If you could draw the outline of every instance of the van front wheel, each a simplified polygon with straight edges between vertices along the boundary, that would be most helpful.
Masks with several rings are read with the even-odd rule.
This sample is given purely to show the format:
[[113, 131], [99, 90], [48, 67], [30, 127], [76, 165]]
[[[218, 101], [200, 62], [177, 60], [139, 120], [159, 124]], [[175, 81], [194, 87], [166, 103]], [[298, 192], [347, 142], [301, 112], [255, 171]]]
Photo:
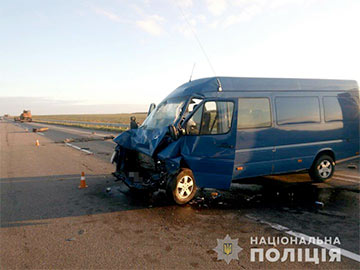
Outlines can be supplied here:
[[180, 172], [169, 184], [167, 188], [167, 192], [170, 197], [178, 204], [180, 205], [188, 203], [195, 196], [197, 187], [196, 186], [195, 179], [191, 170], [186, 168], [185, 168], [180, 171]]
[[314, 182], [322, 182], [331, 178], [334, 172], [335, 168], [335, 163], [332, 157], [331, 157], [327, 155], [322, 155], [315, 161], [309, 172], [310, 177], [311, 177]]

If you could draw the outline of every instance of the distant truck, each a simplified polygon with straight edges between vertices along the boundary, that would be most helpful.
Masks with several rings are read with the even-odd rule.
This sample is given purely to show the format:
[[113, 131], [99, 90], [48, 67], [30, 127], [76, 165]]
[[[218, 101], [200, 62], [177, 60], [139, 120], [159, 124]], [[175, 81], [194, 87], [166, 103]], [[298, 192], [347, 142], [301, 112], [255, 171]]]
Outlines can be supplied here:
[[20, 121], [23, 122], [32, 122], [32, 115], [30, 110], [23, 110], [23, 114], [22, 112], [20, 116]]

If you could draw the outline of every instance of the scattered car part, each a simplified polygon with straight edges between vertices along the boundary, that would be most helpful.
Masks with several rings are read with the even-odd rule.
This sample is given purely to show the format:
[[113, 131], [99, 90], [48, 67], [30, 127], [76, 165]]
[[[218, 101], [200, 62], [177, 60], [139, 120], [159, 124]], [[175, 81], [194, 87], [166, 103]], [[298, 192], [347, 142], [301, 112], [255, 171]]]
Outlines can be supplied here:
[[49, 130], [49, 128], [48, 127], [44, 127], [42, 128], [33, 128], [32, 131], [36, 133], [37, 132], [45, 132]]

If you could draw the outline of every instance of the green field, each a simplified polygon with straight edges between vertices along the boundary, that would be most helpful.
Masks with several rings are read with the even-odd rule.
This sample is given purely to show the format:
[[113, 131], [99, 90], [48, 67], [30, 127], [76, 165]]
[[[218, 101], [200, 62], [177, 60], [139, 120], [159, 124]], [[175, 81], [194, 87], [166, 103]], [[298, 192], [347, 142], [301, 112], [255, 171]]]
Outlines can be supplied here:
[[119, 114], [85, 114], [63, 115], [35, 115], [33, 116], [33, 120], [50, 120], [48, 121], [55, 120], [67, 120], [74, 121], [93, 122], [112, 123], [116, 123], [129, 124], [131, 116], [135, 116], [137, 122], [141, 123], [145, 120], [146, 116], [146, 113], [123, 113]]
[[[103, 130], [121, 132], [127, 129], [123, 127], [114, 127], [110, 126], [96, 125], [96, 123], [119, 123], [129, 125], [131, 116], [135, 116], [137, 121], [140, 125], [145, 120], [147, 113], [122, 113], [120, 114], [85, 114], [63, 115], [33, 115], [33, 121], [42, 123], [53, 124], [68, 126], [78, 127], [90, 129]], [[58, 120], [77, 121], [94, 123], [95, 124], [79, 123], [63, 123], [55, 122]]]

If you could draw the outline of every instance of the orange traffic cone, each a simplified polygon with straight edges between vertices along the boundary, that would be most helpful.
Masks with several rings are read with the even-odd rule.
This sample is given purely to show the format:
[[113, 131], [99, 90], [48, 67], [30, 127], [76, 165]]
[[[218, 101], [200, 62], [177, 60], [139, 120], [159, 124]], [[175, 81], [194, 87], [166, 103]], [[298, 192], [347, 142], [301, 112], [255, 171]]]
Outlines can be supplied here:
[[81, 174], [80, 184], [78, 188], [80, 189], [85, 188], [89, 187], [86, 185], [85, 177], [85, 173], [83, 171]]
[[36, 140], [35, 144], [36, 146], [40, 146], [39, 140]]

